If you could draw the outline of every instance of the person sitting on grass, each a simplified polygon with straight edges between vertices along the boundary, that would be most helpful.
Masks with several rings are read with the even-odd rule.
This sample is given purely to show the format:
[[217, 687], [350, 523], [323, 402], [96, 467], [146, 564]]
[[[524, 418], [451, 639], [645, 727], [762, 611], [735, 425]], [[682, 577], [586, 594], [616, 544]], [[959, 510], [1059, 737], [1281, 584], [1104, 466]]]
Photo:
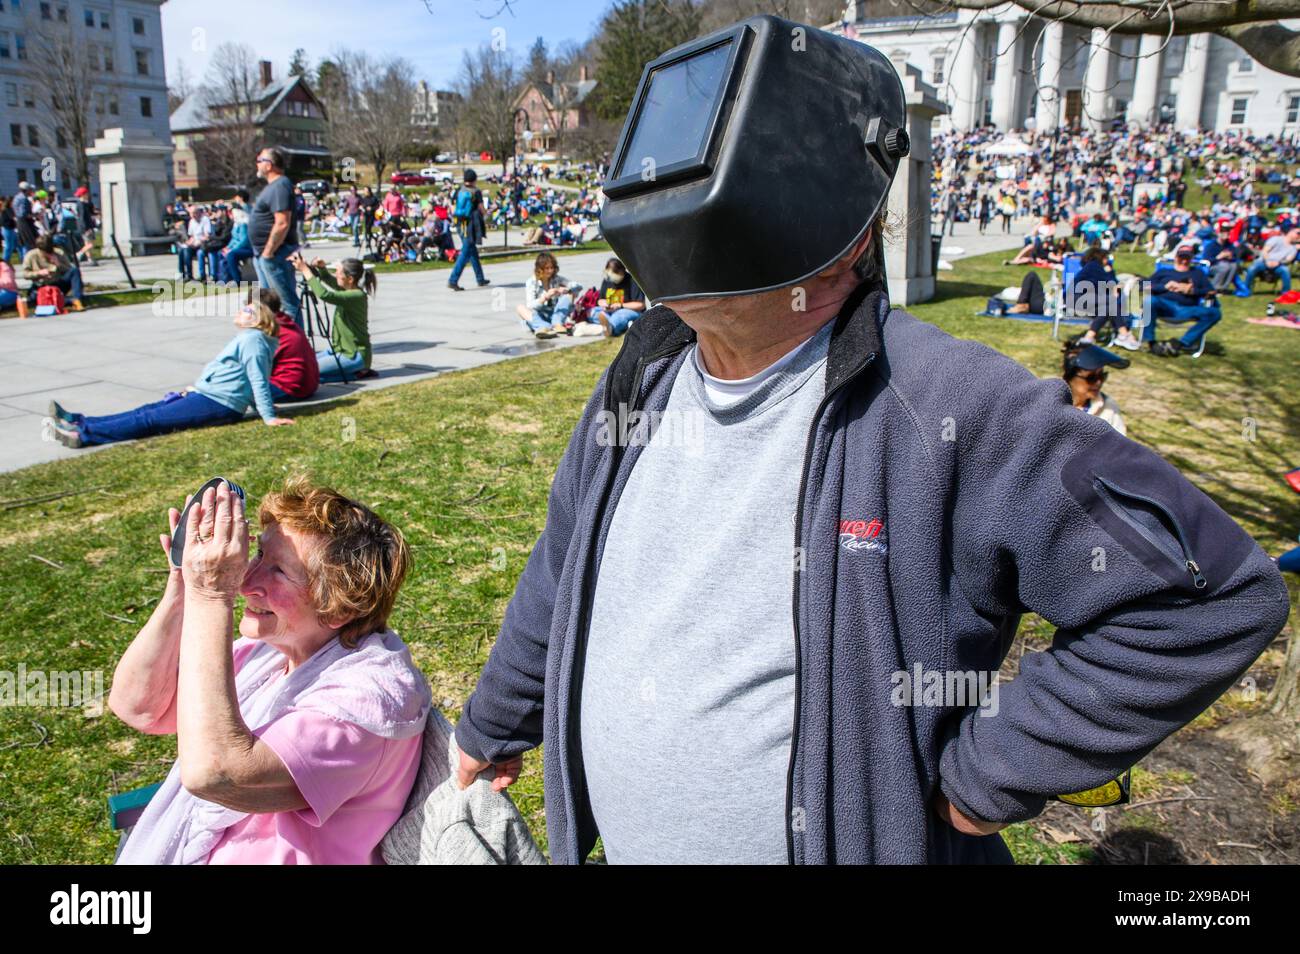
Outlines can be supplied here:
[[55, 247], [53, 236], [47, 233], [38, 237], [35, 248], [27, 252], [22, 263], [24, 276], [31, 282], [33, 295], [40, 287], [53, 286], [64, 292], [66, 300], [75, 311], [84, 311], [82, 279], [79, 271], [61, 250]]
[[1119, 284], [1108, 253], [1095, 244], [1084, 255], [1082, 265], [1073, 282], [1073, 313], [1082, 316], [1091, 314], [1092, 320], [1089, 329], [1078, 341], [1084, 345], [1095, 343], [1098, 334], [1108, 323], [1113, 327], [1114, 344], [1132, 351], [1139, 350], [1140, 343], [1129, 329], [1127, 319], [1122, 315]]
[[321, 258], [309, 263], [298, 254], [291, 259], [293, 265], [306, 279], [313, 293], [323, 302], [335, 306], [331, 326], [331, 346], [316, 353], [321, 382], [336, 382], [377, 377], [377, 372], [371, 369], [372, 353], [368, 321], [369, 298], [377, 292], [377, 277], [357, 258], [345, 258], [336, 265], [331, 275]]
[[294, 420], [277, 417], [269, 384], [278, 326], [273, 311], [260, 304], [248, 304], [236, 315], [237, 334], [205, 368], [193, 386], [179, 394], [114, 415], [92, 416], [66, 411], [56, 400], [49, 403], [49, 414], [57, 441], [72, 448], [134, 439], [193, 428], [241, 421], [248, 407], [253, 404], [267, 426], [292, 425]]
[[[175, 735], [177, 759], [118, 849], [117, 864], [383, 864], [379, 842], [400, 817], [419, 772], [423, 732], [433, 703], [429, 686], [400, 637], [389, 628], [389, 616], [412, 561], [402, 533], [365, 506], [299, 476], [264, 498], [258, 511], [259, 533], [252, 558], [244, 501], [225, 484], [207, 491], [188, 513], [181, 569], [170, 568], [161, 600], [116, 665], [107, 706], [121, 720], [144, 735]], [[181, 517], [174, 507], [166, 515], [174, 533]], [[235, 623], [235, 599], [244, 598], [243, 614]], [[169, 554], [172, 534], [156, 538]]]
[[[277, 402], [304, 400], [312, 397], [318, 389], [320, 377], [316, 354], [308, 337], [296, 322], [281, 310], [282, 302], [277, 292], [270, 288], [263, 287], [258, 290], [259, 301], [275, 315], [279, 330], [270, 379], [272, 397]], [[248, 302], [252, 302], [252, 290], [250, 289]]]
[[517, 313], [537, 339], [552, 338], [571, 329], [570, 317], [574, 302], [574, 293], [579, 287], [568, 282], [558, 271], [558, 264], [554, 255], [548, 252], [539, 252], [535, 259], [533, 276], [526, 283], [525, 303], [517, 306]]
[[1096, 345], [1082, 341], [1065, 345], [1063, 355], [1063, 377], [1069, 386], [1074, 406], [1106, 421], [1119, 433], [1126, 436], [1126, 427], [1117, 403], [1101, 391], [1101, 386], [1108, 375], [1107, 367], [1128, 368], [1130, 361]]
[[600, 325], [604, 336], [609, 337], [622, 335], [632, 323], [644, 313], [646, 306], [645, 296], [618, 257], [611, 257], [606, 262], [595, 308], [589, 314], [587, 320]]
[[0, 310], [13, 306], [16, 307], [19, 317], [24, 319], [28, 317], [27, 303], [26, 298], [18, 289], [14, 270], [4, 259], [0, 258]]
[[[1196, 350], [1203, 335], [1222, 318], [1221, 310], [1215, 300], [1215, 292], [1206, 274], [1198, 268], [1192, 266], [1193, 250], [1188, 246], [1181, 246], [1176, 250], [1173, 268], [1162, 266], [1150, 277], [1150, 293], [1147, 297], [1151, 319], [1144, 324], [1143, 339], [1153, 354], [1169, 357]], [[1180, 338], [1161, 342], [1156, 340], [1156, 326], [1158, 317], [1177, 323], [1193, 323], [1192, 327]]]

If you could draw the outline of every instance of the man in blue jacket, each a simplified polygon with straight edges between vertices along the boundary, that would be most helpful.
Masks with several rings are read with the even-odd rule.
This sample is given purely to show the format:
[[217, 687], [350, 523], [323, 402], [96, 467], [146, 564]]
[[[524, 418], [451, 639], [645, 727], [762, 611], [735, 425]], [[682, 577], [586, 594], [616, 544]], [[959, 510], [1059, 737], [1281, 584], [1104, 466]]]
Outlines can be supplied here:
[[[756, 17], [671, 51], [649, 65], [610, 167], [601, 229], [655, 306], [631, 328], [584, 410], [551, 487], [546, 525], [526, 565], [487, 664], [456, 728], [461, 785], [490, 770], [499, 790], [516, 780], [524, 752], [543, 743], [547, 829], [553, 862], [582, 863], [600, 836], [610, 862], [873, 863], [1006, 862], [1011, 858], [996, 830], [1038, 814], [1051, 797], [1095, 788], [1116, 777], [1226, 690], [1282, 628], [1288, 598], [1274, 564], [1228, 516], [1161, 458], [1073, 407], [1062, 380], [1040, 380], [987, 346], [954, 339], [888, 304], [879, 222], [896, 165], [908, 151], [903, 91], [890, 62], [869, 47], [773, 17]], [[1057, 625], [1051, 649], [1024, 657], [1018, 676], [1000, 691], [990, 685], [1026, 611]], [[760, 223], [797, 200], [817, 213], [786, 218], [789, 242], [771, 243]], [[728, 231], [745, 254], [696, 254]], [[775, 148], [794, 133], [806, 149]]]
[[[1161, 265], [1149, 280], [1149, 313], [1146, 317], [1143, 336], [1153, 354], [1172, 357], [1196, 350], [1203, 335], [1223, 318], [1216, 297], [1216, 293], [1206, 273], [1193, 265], [1194, 250], [1190, 245], [1182, 245], [1176, 251], [1173, 266]], [[1159, 318], [1178, 323], [1191, 323], [1192, 327], [1179, 338], [1162, 341], [1156, 341], [1156, 325]]]

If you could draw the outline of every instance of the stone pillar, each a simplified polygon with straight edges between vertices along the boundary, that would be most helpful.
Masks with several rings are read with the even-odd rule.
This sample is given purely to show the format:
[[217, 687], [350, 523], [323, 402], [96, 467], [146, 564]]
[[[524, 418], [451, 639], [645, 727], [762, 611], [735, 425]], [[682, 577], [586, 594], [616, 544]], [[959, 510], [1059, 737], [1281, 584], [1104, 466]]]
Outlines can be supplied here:
[[1014, 128], [1018, 98], [1019, 78], [1018, 70], [1020, 47], [1019, 32], [1021, 24], [1019, 20], [1008, 20], [998, 24], [992, 115], [992, 122], [1000, 131], [1007, 132]]
[[1043, 32], [1041, 61], [1038, 77], [1038, 90], [1035, 107], [1036, 128], [1038, 132], [1052, 132], [1059, 126], [1062, 96], [1059, 90], [1064, 27], [1061, 21], [1049, 21]]
[[1161, 49], [1165, 42], [1165, 36], [1154, 34], [1144, 34], [1141, 39], [1134, 81], [1133, 95], [1130, 101], [1127, 117], [1129, 122], [1149, 126], [1158, 121], [1157, 109], [1161, 68]]
[[1089, 56], [1086, 68], [1083, 95], [1083, 122], [1092, 131], [1101, 131], [1110, 117], [1110, 40], [1104, 29], [1096, 28], [1091, 32]]
[[968, 131], [979, 125], [978, 111], [983, 80], [980, 70], [979, 42], [980, 32], [978, 21], [960, 24], [956, 48], [945, 86], [944, 97], [951, 106], [951, 127], [959, 131]]
[[1183, 66], [1180, 76], [1176, 107], [1176, 124], [1179, 129], [1189, 128], [1194, 129], [1200, 127], [1200, 117], [1203, 101], [1209, 49], [1209, 34], [1200, 33], [1188, 35]]
[[932, 249], [930, 220], [932, 177], [931, 127], [933, 118], [946, 112], [948, 107], [937, 98], [934, 87], [924, 82], [920, 70], [906, 63], [906, 54], [899, 51], [891, 59], [903, 83], [907, 113], [906, 129], [910, 139], [910, 153], [901, 160], [891, 188], [887, 204], [892, 219], [899, 224], [898, 234], [885, 245], [887, 283], [891, 302], [902, 307], [932, 298], [935, 290], [934, 267], [931, 260]]
[[165, 205], [172, 200], [173, 190], [170, 183], [173, 149], [172, 143], [160, 141], [150, 134], [138, 130], [116, 127], [105, 130], [105, 134], [86, 150], [86, 155], [98, 161], [100, 184], [100, 209], [104, 241], [107, 246], [115, 236], [123, 254], [145, 254], [156, 250], [138, 239], [163, 236], [162, 213]]

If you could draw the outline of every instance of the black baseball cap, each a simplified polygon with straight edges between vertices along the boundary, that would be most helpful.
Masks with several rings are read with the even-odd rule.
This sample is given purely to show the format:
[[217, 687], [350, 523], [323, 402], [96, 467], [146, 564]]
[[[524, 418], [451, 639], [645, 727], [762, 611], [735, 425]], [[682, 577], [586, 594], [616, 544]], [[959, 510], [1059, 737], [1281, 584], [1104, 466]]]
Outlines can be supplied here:
[[1194, 251], [1191, 246], [1183, 245], [1178, 248], [1175, 253], [1175, 257], [1179, 259], [1191, 259], [1194, 255]]

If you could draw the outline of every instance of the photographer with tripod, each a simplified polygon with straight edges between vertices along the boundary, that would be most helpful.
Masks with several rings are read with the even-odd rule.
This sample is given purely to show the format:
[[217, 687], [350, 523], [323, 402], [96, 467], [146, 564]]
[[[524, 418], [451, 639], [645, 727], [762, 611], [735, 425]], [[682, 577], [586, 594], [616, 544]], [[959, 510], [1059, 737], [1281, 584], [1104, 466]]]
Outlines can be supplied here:
[[357, 258], [347, 258], [337, 263], [331, 275], [321, 258], [309, 263], [298, 253], [290, 259], [292, 265], [305, 280], [309, 289], [320, 301], [334, 306], [335, 310], [330, 333], [330, 347], [317, 352], [321, 383], [378, 377], [371, 368], [372, 354], [368, 324], [369, 297], [376, 293], [377, 283], [376, 275]]

